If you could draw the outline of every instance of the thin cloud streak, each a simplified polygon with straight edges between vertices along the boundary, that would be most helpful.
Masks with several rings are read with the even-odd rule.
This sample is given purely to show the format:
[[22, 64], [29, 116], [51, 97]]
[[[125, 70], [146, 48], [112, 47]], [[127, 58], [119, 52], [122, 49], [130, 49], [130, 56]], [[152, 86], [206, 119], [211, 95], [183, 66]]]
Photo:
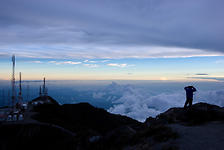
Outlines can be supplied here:
[[110, 63], [111, 64], [107, 64], [107, 66], [115, 67], [119, 67], [122, 68], [127, 67], [127, 64], [122, 64]]
[[62, 61], [64, 62], [60, 61], [62, 62], [53, 61], [49, 61], [49, 63], [53, 63], [59, 65], [68, 64], [73, 65], [77, 65], [82, 63], [83, 62], [79, 62], [67, 61]]
[[96, 64], [83, 64], [84, 66], [92, 68], [98, 68], [100, 66]]
[[40, 64], [44, 62], [39, 61], [28, 61], [31, 63], [35, 63]]
[[186, 78], [193, 79], [201, 79], [206, 80], [219, 81], [224, 82], [224, 77], [188, 77]]
[[198, 73], [194, 75], [201, 76], [206, 76], [210, 74], [202, 73]]

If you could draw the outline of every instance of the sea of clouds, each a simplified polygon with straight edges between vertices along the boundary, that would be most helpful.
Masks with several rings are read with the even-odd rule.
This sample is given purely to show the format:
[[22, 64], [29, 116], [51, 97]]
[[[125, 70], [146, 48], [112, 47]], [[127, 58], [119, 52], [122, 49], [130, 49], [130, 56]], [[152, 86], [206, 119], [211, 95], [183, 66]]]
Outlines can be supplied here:
[[[156, 93], [150, 92], [150, 89], [138, 87], [134, 85], [126, 84], [128, 85], [121, 85], [114, 82], [113, 83], [101, 91], [95, 92], [93, 93], [93, 97], [104, 98], [108, 101], [112, 101], [110, 102], [114, 105], [108, 109], [109, 112], [128, 116], [142, 122], [150, 116], [154, 117], [172, 107], [183, 107], [185, 100], [185, 91], [181, 88], [177, 90], [176, 88], [168, 92], [161, 92], [163, 93], [158, 92]], [[195, 98], [194, 103], [200, 102], [204, 102], [213, 104], [221, 106], [224, 106], [224, 89], [217, 89], [211, 90], [213, 89], [202, 90], [198, 89], [198, 90], [195, 94]]]

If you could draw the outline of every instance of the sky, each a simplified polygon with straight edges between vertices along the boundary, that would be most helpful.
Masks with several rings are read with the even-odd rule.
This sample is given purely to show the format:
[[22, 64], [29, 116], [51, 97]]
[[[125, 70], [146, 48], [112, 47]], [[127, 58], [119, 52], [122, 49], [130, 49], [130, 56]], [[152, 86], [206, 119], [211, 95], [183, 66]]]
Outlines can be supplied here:
[[6, 80], [10, 79], [11, 69], [11, 55], [16, 54], [16, 75], [22, 71], [23, 78], [27, 80], [38, 80], [43, 78], [43, 76], [50, 80], [163, 80], [177, 80], [175, 81], [201, 80], [222, 81], [224, 76], [223, 63], [224, 65], [224, 29], [223, 31], [224, 21], [223, 16], [224, 12], [222, 0], [115, 0], [18, 0], [1, 0], [0, 5], [0, 80]]

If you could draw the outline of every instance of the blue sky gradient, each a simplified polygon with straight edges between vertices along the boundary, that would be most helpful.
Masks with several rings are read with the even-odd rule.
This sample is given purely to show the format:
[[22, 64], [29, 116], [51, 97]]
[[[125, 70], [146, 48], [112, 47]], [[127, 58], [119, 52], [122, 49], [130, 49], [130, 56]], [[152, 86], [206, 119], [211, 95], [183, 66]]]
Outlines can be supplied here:
[[177, 0], [166, 1], [162, 0], [67, 0], [40, 0], [36, 1], [24, 0], [17, 1], [13, 0], [1, 0], [0, 9], [0, 79], [10, 79], [11, 66], [10, 59], [13, 53], [17, 58], [17, 74], [22, 71], [24, 79], [38, 80], [45, 76], [51, 80], [150, 80], [199, 80], [203, 78], [206, 80], [222, 79], [223, 75], [222, 67], [224, 60], [224, 33], [223, 29], [224, 23], [223, 16], [224, 12], [222, 0], [185, 0], [181, 1]]
[[[83, 59], [56, 59], [40, 58], [42, 59], [34, 58], [17, 58], [16, 67], [17, 76], [19, 72], [23, 72], [23, 78], [27, 80], [38, 80], [45, 76], [50, 80], [177, 80], [181, 81], [192, 80], [208, 79], [213, 77], [223, 77], [224, 72], [223, 69], [223, 63], [224, 56], [219, 56], [213, 57], [200, 57], [178, 58], [148, 58], [136, 59], [132, 58], [118, 59], [89, 59], [91, 60]], [[0, 61], [1, 79], [10, 79], [11, 69], [11, 65], [10, 58], [2, 58]]]

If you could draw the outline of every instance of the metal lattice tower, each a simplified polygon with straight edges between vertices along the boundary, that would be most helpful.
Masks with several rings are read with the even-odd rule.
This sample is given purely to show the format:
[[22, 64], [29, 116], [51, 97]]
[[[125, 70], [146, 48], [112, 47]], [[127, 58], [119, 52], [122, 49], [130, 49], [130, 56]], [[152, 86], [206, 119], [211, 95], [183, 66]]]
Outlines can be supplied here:
[[45, 96], [49, 95], [47, 93], [46, 83], [45, 78], [44, 76], [44, 80], [42, 81], [44, 81], [43, 90], [43, 95]]
[[5, 95], [5, 91], [6, 90], [2, 89], [2, 102], [3, 106], [4, 106], [8, 105], [6, 104]]
[[39, 96], [42, 97], [42, 94], [41, 85], [39, 91]]
[[20, 106], [21, 105], [22, 105], [23, 98], [22, 95], [22, 86], [21, 81], [22, 83], [21, 78], [21, 73], [20, 71], [19, 77], [20, 81], [19, 79], [19, 94], [18, 98], [19, 102], [18, 100]]
[[15, 80], [15, 55], [13, 55], [12, 58], [13, 65], [12, 72], [12, 81], [11, 79], [12, 85], [12, 98], [11, 96], [12, 104], [12, 110], [15, 111], [15, 105], [16, 99], [16, 95]]
[[10, 93], [10, 89], [8, 89], [8, 98], [7, 96], [8, 103], [7, 104], [10, 109], [11, 104], [11, 100], [10, 96], [11, 98]]

